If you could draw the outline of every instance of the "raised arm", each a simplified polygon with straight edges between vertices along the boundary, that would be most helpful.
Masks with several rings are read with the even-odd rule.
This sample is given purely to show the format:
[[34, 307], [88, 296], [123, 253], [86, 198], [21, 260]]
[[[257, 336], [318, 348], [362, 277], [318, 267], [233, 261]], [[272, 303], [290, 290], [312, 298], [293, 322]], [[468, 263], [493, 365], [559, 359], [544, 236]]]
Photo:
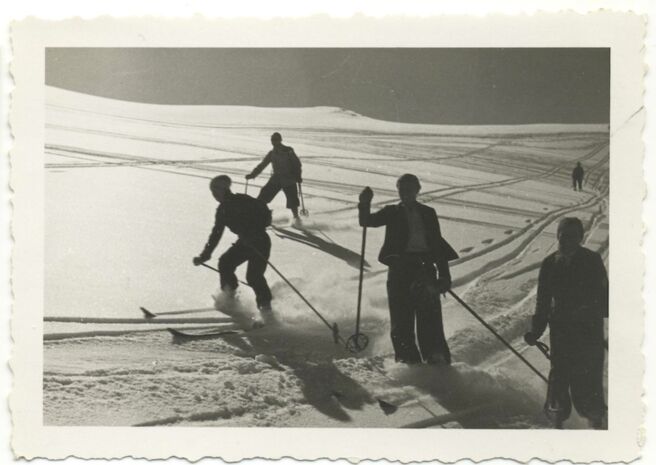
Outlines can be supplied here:
[[371, 213], [371, 201], [373, 197], [373, 192], [370, 187], [365, 187], [359, 197], [359, 202], [358, 206], [359, 212], [359, 222], [360, 226], [375, 227], [379, 227], [387, 224], [389, 220], [389, 215], [390, 209], [386, 207], [375, 213]]

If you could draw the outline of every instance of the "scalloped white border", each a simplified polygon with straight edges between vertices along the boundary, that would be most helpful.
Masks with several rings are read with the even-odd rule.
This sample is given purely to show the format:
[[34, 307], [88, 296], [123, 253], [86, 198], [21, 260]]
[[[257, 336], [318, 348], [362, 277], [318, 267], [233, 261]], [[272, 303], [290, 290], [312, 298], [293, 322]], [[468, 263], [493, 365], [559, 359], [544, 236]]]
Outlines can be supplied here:
[[[140, 457], [155, 458], [177, 456], [192, 459], [216, 455], [229, 462], [246, 457], [386, 459], [408, 461], [439, 459], [446, 461], [508, 457], [524, 461], [537, 456], [549, 461], [564, 458], [574, 461], [627, 461], [638, 457], [642, 407], [642, 258], [640, 247], [642, 237], [641, 204], [643, 198], [641, 133], [645, 112], [632, 116], [641, 106], [644, 68], [641, 49], [643, 42], [643, 19], [635, 15], [605, 13], [589, 14], [540, 14], [532, 16], [442, 17], [418, 19], [385, 17], [377, 20], [363, 17], [340, 20], [318, 17], [264, 21], [252, 19], [238, 21], [137, 19], [68, 20], [61, 22], [23, 21], [12, 28], [14, 52], [13, 74], [16, 81], [11, 118], [15, 142], [12, 155], [14, 261], [13, 358], [14, 387], [11, 402], [14, 423], [13, 448], [18, 455], [29, 457]], [[609, 431], [519, 431], [425, 430], [415, 431], [352, 429], [157, 428], [41, 427], [42, 300], [43, 238], [43, 169], [38, 155], [43, 151], [43, 106], [44, 46], [258, 46], [460, 46], [514, 47], [603, 46], [612, 48], [611, 109], [611, 198], [610, 203], [611, 345], [623, 349], [611, 352], [609, 362], [610, 379], [609, 400], [611, 414]]]

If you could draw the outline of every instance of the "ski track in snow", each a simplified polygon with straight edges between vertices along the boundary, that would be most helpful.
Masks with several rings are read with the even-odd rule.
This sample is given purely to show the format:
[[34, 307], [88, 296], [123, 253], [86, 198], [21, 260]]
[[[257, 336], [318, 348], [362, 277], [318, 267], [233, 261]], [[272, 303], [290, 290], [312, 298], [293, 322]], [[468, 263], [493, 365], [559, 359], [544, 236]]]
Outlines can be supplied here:
[[[365, 313], [361, 329], [372, 338], [367, 350], [356, 356], [333, 344], [330, 333], [305, 309], [292, 312], [276, 307], [280, 324], [240, 335], [172, 344], [170, 334], [144, 323], [144, 330], [78, 327], [74, 332], [51, 332], [44, 351], [44, 420], [49, 425], [139, 425], [320, 426], [313, 414], [342, 426], [385, 426], [364, 414], [381, 400], [407, 410], [418, 404], [435, 415], [431, 401], [451, 412], [491, 403], [485, 412], [442, 427], [491, 428], [547, 428], [540, 412], [544, 394], [543, 382], [505, 353], [503, 346], [450, 298], [444, 301], [444, 320], [455, 363], [449, 368], [399, 366], [390, 361], [384, 269], [373, 262], [365, 275]], [[397, 201], [394, 180], [403, 172], [417, 169], [424, 185], [421, 200], [437, 207], [447, 241], [449, 224], [484, 228], [476, 241], [458, 243], [462, 257], [451, 264], [457, 293], [517, 348], [531, 354], [520, 341], [533, 311], [537, 267], [553, 246], [555, 225], [563, 216], [575, 214], [583, 218], [589, 247], [605, 255], [608, 247], [607, 208], [608, 186], [608, 136], [602, 132], [547, 130], [539, 133], [503, 134], [432, 134], [423, 128], [406, 131], [401, 127], [386, 132], [361, 126], [351, 131], [327, 126], [308, 129], [280, 123], [304, 163], [304, 195], [313, 215], [302, 230], [280, 225], [273, 229], [274, 251], [294, 250], [301, 259], [332, 259], [336, 269], [314, 262], [314, 273], [325, 273], [323, 285], [300, 271], [291, 278], [332, 321], [337, 321], [344, 338], [352, 332], [352, 312], [331, 309], [349, 304], [359, 258], [359, 228], [353, 222], [357, 196], [365, 182], [375, 186], [377, 207]], [[175, 176], [208, 179], [219, 173], [233, 174], [237, 185], [267, 151], [265, 136], [275, 125], [210, 124], [201, 119], [165, 121], [147, 116], [152, 108], [110, 101], [112, 115], [80, 103], [90, 97], [66, 94], [48, 107], [47, 168], [53, 177], [78, 169], [135, 169]], [[569, 171], [577, 159], [586, 165], [585, 192], [571, 193]], [[303, 308], [291, 291], [277, 280], [271, 287], [283, 304]], [[153, 155], [160, 149], [179, 148], [178, 157]], [[532, 354], [532, 360], [545, 374], [549, 364]], [[367, 253], [370, 260], [380, 244], [372, 237]], [[143, 111], [143, 116], [120, 115], [126, 109]], [[193, 311], [171, 308], [167, 312], [175, 315]], [[334, 287], [342, 293], [318, 297]], [[513, 191], [518, 193], [516, 202], [506, 201]], [[255, 193], [266, 177], [251, 185]], [[295, 273], [292, 261], [281, 267]], [[65, 317], [51, 323], [73, 323]], [[575, 418], [571, 427], [582, 427]]]

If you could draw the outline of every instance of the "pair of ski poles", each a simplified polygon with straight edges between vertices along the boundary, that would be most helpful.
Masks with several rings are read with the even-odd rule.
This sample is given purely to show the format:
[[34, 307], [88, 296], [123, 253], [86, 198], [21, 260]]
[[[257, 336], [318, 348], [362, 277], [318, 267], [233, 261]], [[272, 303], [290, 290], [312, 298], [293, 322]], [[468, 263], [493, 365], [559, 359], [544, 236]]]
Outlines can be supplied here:
[[[302, 183], [298, 182], [297, 184], [299, 193], [300, 195], [301, 207], [300, 214], [305, 217], [309, 216], [309, 211], [305, 208], [303, 192], [302, 191]], [[248, 194], [248, 189], [249, 179], [246, 179], [245, 186], [244, 194]]]

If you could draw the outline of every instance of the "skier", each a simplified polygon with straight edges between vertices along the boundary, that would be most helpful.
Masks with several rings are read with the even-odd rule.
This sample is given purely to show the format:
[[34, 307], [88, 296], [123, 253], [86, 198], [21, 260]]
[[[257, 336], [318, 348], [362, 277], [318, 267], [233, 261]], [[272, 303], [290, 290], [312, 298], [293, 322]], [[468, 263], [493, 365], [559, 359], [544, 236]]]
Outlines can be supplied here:
[[[440, 295], [448, 291], [452, 285], [448, 261], [457, 258], [457, 254], [441, 236], [438, 218], [434, 209], [417, 201], [417, 196], [421, 187], [418, 178], [412, 174], [404, 174], [398, 180], [396, 185], [401, 202], [395, 205], [389, 205], [374, 214], [370, 212], [373, 191], [367, 186], [359, 195], [359, 222], [361, 226], [377, 227], [386, 226], [384, 242], [379, 255], [379, 261], [388, 266], [387, 290], [391, 324], [391, 336], [396, 361], [409, 364], [427, 363], [448, 365], [452, 361], [443, 328]], [[415, 340], [415, 323], [418, 346]], [[440, 275], [438, 280], [435, 264]]]
[[578, 161], [576, 166], [572, 172], [572, 178], [573, 188], [576, 192], [578, 185], [578, 191], [582, 191], [582, 184], [584, 175], [584, 171], [582, 165]]
[[192, 262], [197, 266], [209, 260], [220, 240], [226, 226], [238, 236], [238, 240], [220, 257], [218, 265], [220, 277], [220, 285], [223, 292], [233, 296], [238, 286], [238, 282], [235, 271], [238, 266], [247, 261], [248, 265], [246, 276], [247, 283], [251, 286], [255, 293], [258, 309], [262, 312], [270, 312], [272, 295], [264, 275], [270, 254], [271, 242], [265, 228], [271, 223], [271, 212], [264, 203], [245, 194], [236, 194], [231, 192], [231, 179], [226, 175], [221, 175], [211, 179], [210, 188], [212, 194], [219, 204], [216, 210], [214, 227], [202, 252]]
[[257, 198], [267, 204], [271, 202], [278, 193], [282, 189], [286, 197], [286, 207], [292, 211], [295, 222], [301, 221], [297, 211], [300, 205], [297, 184], [302, 183], [302, 175], [301, 163], [299, 159], [292, 148], [282, 144], [282, 137], [280, 133], [274, 132], [271, 137], [271, 141], [273, 148], [257, 166], [253, 169], [251, 173], [244, 177], [248, 180], [253, 179], [259, 175], [270, 162], [273, 168], [273, 173], [269, 180], [262, 188]]
[[608, 282], [605, 268], [600, 254], [581, 246], [584, 232], [583, 226], [579, 218], [571, 217], [562, 219], [557, 228], [558, 250], [545, 258], [540, 267], [536, 308], [531, 329], [524, 337], [528, 345], [534, 345], [549, 324], [550, 331], [551, 355], [551, 366], [545, 413], [557, 428], [562, 428], [563, 423], [570, 415], [572, 402], [580, 415], [588, 419], [593, 428], [602, 428], [605, 422], [606, 412], [603, 387], [604, 345], [605, 346], [603, 320], [608, 317]]

